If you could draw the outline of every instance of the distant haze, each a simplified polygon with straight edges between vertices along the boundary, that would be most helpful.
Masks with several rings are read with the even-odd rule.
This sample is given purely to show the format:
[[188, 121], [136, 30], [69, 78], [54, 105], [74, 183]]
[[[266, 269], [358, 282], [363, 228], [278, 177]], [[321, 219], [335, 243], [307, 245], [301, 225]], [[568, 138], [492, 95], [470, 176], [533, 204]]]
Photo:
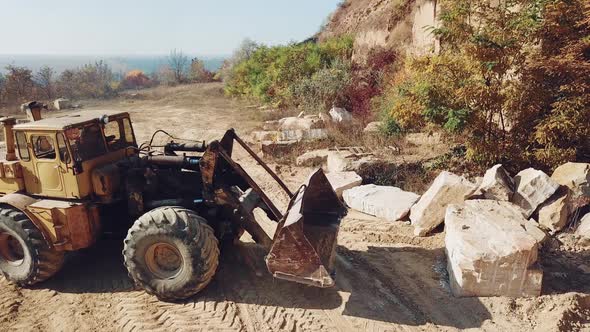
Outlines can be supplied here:
[[[89, 63], [102, 60], [111, 66], [115, 73], [124, 73], [134, 69], [138, 69], [146, 73], [152, 73], [158, 70], [162, 66], [167, 64], [167, 56], [147, 56], [93, 56], [79, 55], [75, 56], [59, 55], [4, 55], [0, 54], [0, 73], [6, 72], [5, 67], [9, 65], [23, 66], [35, 71], [46, 65], [53, 68], [57, 73], [61, 73], [64, 69], [73, 69]], [[198, 56], [198, 58], [204, 61], [206, 69], [214, 71], [219, 69], [225, 57]], [[186, 55], [190, 59], [196, 56]]]

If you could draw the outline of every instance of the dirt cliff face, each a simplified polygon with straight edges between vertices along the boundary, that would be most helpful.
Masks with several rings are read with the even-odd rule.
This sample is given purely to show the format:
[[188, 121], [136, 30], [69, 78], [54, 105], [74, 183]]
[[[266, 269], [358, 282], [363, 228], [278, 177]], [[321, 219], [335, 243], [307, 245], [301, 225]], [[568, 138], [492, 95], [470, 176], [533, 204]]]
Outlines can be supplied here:
[[324, 29], [317, 35], [320, 41], [333, 37], [348, 35], [354, 36], [355, 40], [354, 47], [354, 58], [363, 59], [371, 49], [381, 47], [403, 49], [412, 53], [422, 53], [436, 50], [437, 44], [430, 32], [430, 28], [436, 25], [436, 18], [437, 2], [432, 0], [347, 0], [333, 13]]

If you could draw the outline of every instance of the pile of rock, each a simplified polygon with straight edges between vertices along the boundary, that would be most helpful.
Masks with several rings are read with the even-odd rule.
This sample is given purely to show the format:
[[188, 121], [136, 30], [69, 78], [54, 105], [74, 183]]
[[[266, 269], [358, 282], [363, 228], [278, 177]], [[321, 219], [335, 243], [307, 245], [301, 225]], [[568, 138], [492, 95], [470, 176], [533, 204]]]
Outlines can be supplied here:
[[327, 122], [342, 123], [346, 123], [352, 121], [352, 115], [344, 109], [340, 108], [333, 108], [328, 115], [322, 113], [315, 115], [305, 115], [304, 111], [295, 117], [288, 117], [277, 120], [267, 121], [263, 123], [263, 130], [253, 132], [252, 135], [253, 140], [260, 143], [263, 153], [273, 151], [286, 149], [303, 140], [307, 140], [322, 139], [327, 137], [327, 130], [326, 128]]
[[[343, 194], [344, 201], [353, 209], [392, 221], [404, 219], [408, 214], [416, 236], [425, 236], [440, 225], [445, 223], [445, 244], [452, 292], [458, 296], [535, 296], [541, 293], [542, 272], [537, 265], [538, 249], [549, 234], [553, 235], [561, 230], [568, 224], [575, 210], [590, 202], [590, 164], [580, 163], [568, 163], [557, 168], [551, 177], [539, 170], [531, 168], [522, 170], [513, 179], [501, 165], [496, 165], [487, 171], [479, 184], [474, 183], [463, 177], [443, 171], [434, 181], [430, 188], [421, 196], [397, 188], [368, 185], [345, 190]], [[581, 219], [577, 234], [590, 238], [590, 214]]]

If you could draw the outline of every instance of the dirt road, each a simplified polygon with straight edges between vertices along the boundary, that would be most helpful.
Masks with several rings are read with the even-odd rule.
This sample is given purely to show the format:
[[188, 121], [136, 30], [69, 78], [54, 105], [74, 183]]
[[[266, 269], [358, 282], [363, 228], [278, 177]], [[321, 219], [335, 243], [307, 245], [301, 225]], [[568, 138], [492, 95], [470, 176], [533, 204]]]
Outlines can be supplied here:
[[[573, 287], [558, 277], [548, 277], [550, 284], [544, 286], [550, 294], [534, 299], [482, 298], [453, 298], [448, 291], [443, 240], [443, 234], [422, 238], [413, 238], [411, 227], [403, 223], [391, 223], [351, 211], [342, 224], [338, 247], [336, 287], [332, 289], [319, 289], [273, 279], [266, 270], [263, 260], [264, 252], [252, 243], [245, 242], [233, 252], [223, 252], [220, 267], [214, 280], [202, 293], [182, 303], [166, 303], [135, 289], [128, 278], [121, 259], [122, 239], [116, 236], [107, 236], [94, 247], [69, 256], [64, 269], [50, 280], [31, 289], [19, 289], [0, 278], [0, 330], [45, 331], [284, 331], [423, 331], [470, 329], [492, 331], [565, 330], [587, 328], [587, 310], [590, 306], [590, 298], [579, 292], [585, 285]], [[166, 128], [177, 137], [217, 138], [229, 127], [234, 127], [244, 135], [257, 125], [252, 116], [252, 110], [222, 96], [220, 85], [210, 84], [148, 91], [138, 96], [89, 106], [95, 108], [125, 109], [131, 112], [139, 140], [146, 140], [156, 128]], [[293, 189], [305, 178], [310, 169], [281, 167], [281, 175]], [[279, 198], [284, 207], [285, 198]]]

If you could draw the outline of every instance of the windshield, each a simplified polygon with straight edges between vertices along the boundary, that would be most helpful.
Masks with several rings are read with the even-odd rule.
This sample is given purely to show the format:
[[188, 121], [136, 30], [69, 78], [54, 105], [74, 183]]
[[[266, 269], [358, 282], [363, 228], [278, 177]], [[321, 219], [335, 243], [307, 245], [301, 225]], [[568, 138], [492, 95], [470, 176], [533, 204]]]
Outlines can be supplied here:
[[75, 161], [80, 162], [92, 159], [106, 153], [106, 148], [100, 127], [96, 124], [93, 124], [77, 128], [73, 128], [66, 130], [66, 137], [68, 140], [71, 147], [73, 156]]

